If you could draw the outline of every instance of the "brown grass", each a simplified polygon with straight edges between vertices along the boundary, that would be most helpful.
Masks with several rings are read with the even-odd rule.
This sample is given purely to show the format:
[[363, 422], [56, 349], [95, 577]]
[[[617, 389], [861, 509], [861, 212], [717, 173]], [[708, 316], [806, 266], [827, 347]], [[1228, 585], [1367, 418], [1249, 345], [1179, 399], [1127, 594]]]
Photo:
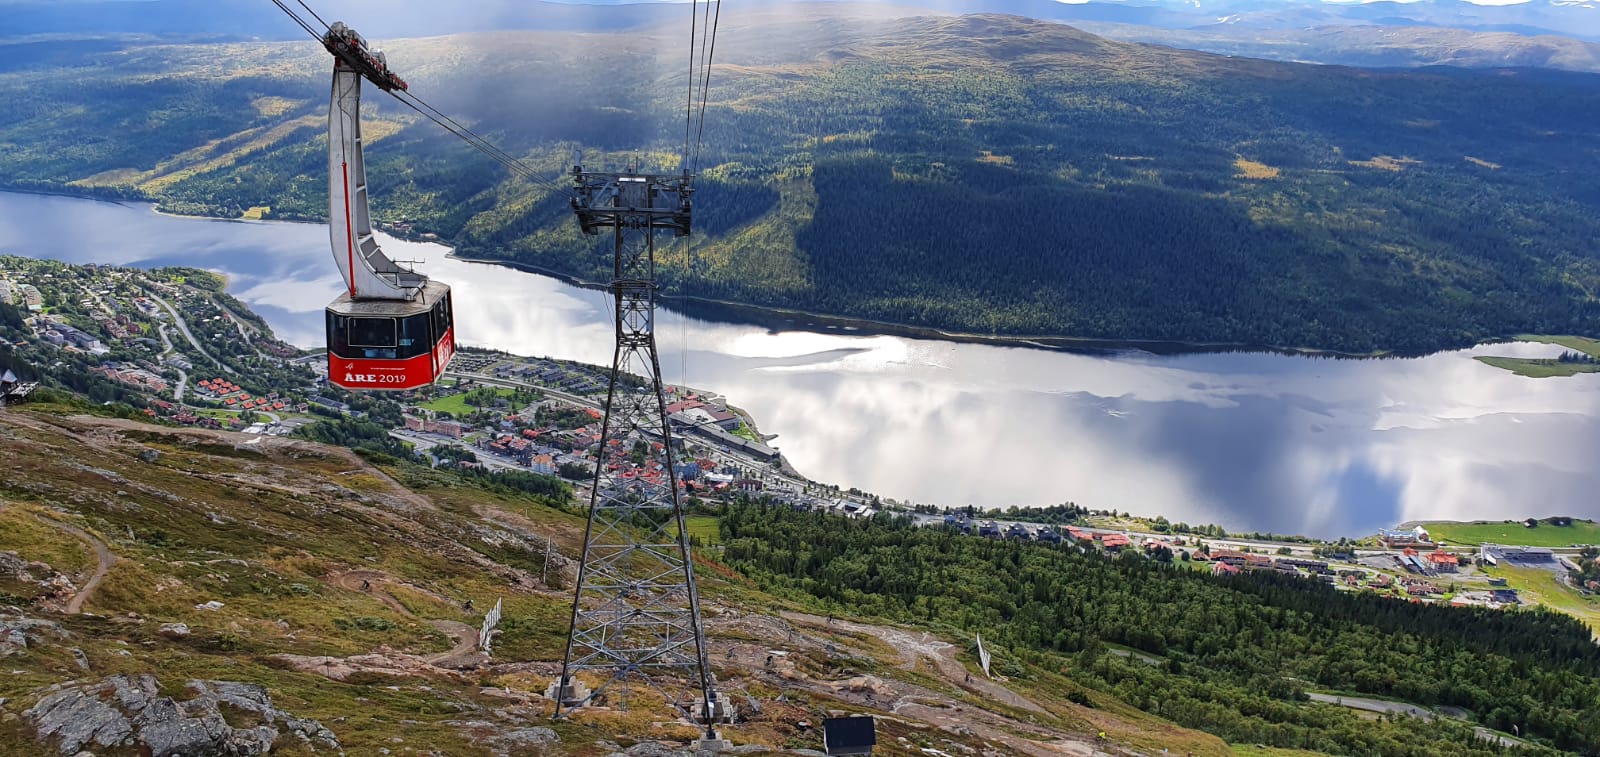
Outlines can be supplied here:
[[263, 96], [252, 101], [252, 105], [260, 116], [268, 118], [276, 118], [308, 102], [277, 96]]
[[1233, 163], [1238, 172], [1234, 174], [1236, 178], [1259, 180], [1276, 179], [1280, 174], [1280, 169], [1260, 162], [1249, 160], [1243, 157], [1238, 157]]
[[988, 150], [981, 150], [981, 155], [977, 158], [977, 162], [998, 165], [1014, 165], [1014, 157], [1003, 155], [998, 155]]

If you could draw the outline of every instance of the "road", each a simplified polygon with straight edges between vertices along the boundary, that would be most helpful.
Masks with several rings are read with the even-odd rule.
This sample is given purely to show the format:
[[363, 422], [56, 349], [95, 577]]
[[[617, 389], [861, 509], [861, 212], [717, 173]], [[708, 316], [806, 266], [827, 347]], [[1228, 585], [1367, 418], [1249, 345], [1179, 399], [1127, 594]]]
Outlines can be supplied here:
[[[187, 372], [174, 366], [175, 370], [179, 373], [179, 381], [174, 390], [174, 401], [181, 405], [189, 378]], [[166, 331], [166, 324], [159, 324], [158, 332], [165, 347], [162, 356], [164, 357], [171, 354], [175, 351]]]
[[155, 301], [168, 311], [180, 331], [199, 354], [220, 366], [223, 371], [232, 374], [237, 374], [231, 367], [207, 353], [190, 331], [185, 321], [176, 309], [167, 301], [155, 294], [153, 290], [147, 290], [147, 294]]
[[252, 344], [252, 333], [253, 329], [248, 331], [246, 326], [242, 319], [228, 309], [223, 308], [223, 311], [226, 316], [236, 327], [241, 337], [247, 345]]
[[420, 586], [400, 581], [382, 572], [366, 570], [359, 570], [333, 576], [336, 585], [351, 591], [360, 591], [371, 596], [403, 617], [414, 620], [422, 620], [451, 638], [454, 643], [451, 649], [424, 657], [429, 664], [443, 666], [464, 662], [469, 663], [477, 660], [477, 629], [465, 623], [456, 620], [419, 618], [404, 604], [382, 587], [394, 585], [411, 591], [424, 593], [442, 603], [454, 605], [454, 601]]
[[97, 559], [97, 566], [88, 580], [72, 597], [66, 606], [66, 612], [70, 614], [78, 614], [82, 612], [82, 607], [94, 594], [117, 559], [105, 543], [97, 537], [79, 528], [51, 519], [39, 516], [41, 522], [69, 533], [90, 545]]
[[[416, 452], [426, 454], [432, 448], [452, 441], [445, 438], [398, 429], [393, 429], [388, 432], [390, 437], [412, 444]], [[526, 471], [527, 468], [518, 464], [506, 461], [490, 453], [480, 450], [473, 450], [477, 456], [479, 463], [492, 470], [517, 470]]]
[[[1382, 714], [1397, 713], [1418, 718], [1424, 721], [1430, 721], [1437, 716], [1435, 712], [1410, 703], [1381, 700], [1360, 697], [1342, 696], [1314, 693], [1307, 693], [1308, 698], [1315, 702], [1331, 704]], [[1478, 738], [1495, 740], [1503, 746], [1512, 747], [1521, 746], [1524, 742], [1509, 736], [1479, 726], [1474, 728]], [[1448, 715], [1456, 719], [1466, 720], [1465, 713]]]
[[603, 409], [601, 403], [581, 396], [550, 388], [521, 381], [473, 373], [467, 373], [452, 371], [445, 371], [441, 377], [457, 378], [484, 384], [488, 384], [512, 388], [524, 388], [539, 391], [548, 396], [566, 401], [584, 407], [596, 409]]

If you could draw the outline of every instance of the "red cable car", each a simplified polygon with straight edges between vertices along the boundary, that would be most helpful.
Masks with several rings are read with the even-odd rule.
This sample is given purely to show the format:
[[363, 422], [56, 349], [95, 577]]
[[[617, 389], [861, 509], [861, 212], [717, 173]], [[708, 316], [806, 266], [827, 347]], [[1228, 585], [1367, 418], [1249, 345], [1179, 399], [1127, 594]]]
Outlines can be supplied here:
[[385, 66], [378, 70], [363, 53], [366, 43], [344, 24], [335, 24], [325, 44], [335, 57], [329, 121], [330, 237], [335, 260], [348, 287], [326, 310], [326, 339], [330, 383], [352, 390], [405, 390], [430, 385], [445, 371], [455, 351], [452, 305], [449, 286], [395, 263], [382, 252], [372, 231], [360, 129], [360, 88], [363, 77], [372, 77], [380, 87], [400, 81]]

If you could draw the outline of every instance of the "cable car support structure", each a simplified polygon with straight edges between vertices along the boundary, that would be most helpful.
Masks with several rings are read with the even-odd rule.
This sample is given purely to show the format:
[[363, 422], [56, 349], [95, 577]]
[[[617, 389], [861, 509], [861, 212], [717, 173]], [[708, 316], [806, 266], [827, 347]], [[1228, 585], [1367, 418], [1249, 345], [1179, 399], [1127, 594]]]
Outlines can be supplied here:
[[[335, 305], [346, 302], [428, 303], [442, 285], [393, 262], [381, 252], [372, 234], [359, 126], [360, 86], [364, 79], [479, 150], [513, 173], [568, 196], [583, 234], [611, 236], [615, 345], [587, 525], [561, 673], [546, 694], [555, 700], [557, 718], [603, 700], [615, 688], [625, 704], [633, 683], [646, 683], [704, 728], [703, 748], [723, 746], [715, 726], [733, 719], [732, 703], [717, 693], [709, 661], [689, 540], [674, 435], [668, 419], [655, 331], [657, 236], [664, 232], [687, 241], [692, 229], [693, 183], [699, 161], [721, 0], [692, 0], [684, 143], [678, 173], [596, 172], [574, 164], [571, 189], [555, 186], [536, 171], [409, 92], [409, 86], [387, 69], [387, 61], [341, 23], [328, 27], [302, 0], [295, 0], [327, 31], [321, 32], [281, 0], [271, 0], [336, 56], [330, 121], [330, 234], [348, 290]], [[435, 379], [450, 357], [435, 350], [431, 366]], [[693, 690], [695, 702], [679, 702], [666, 688]], [[330, 369], [334, 360], [335, 307], [330, 305]]]

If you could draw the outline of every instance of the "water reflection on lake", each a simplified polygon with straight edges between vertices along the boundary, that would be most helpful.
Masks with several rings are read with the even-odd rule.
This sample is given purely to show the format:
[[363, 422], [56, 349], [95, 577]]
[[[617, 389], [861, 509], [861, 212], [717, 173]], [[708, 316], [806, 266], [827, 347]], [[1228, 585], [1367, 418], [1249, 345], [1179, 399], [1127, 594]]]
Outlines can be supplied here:
[[[666, 379], [718, 391], [752, 413], [794, 466], [814, 478], [902, 499], [953, 505], [1047, 504], [1064, 501], [1249, 530], [1356, 536], [1407, 519], [1599, 516], [1600, 375], [1540, 380], [1521, 378], [1470, 359], [1481, 354], [1552, 356], [1561, 349], [1539, 344], [1498, 345], [1413, 359], [1341, 360], [1263, 354], [1093, 355], [842, 332], [785, 331], [687, 318], [668, 311], [657, 322]], [[340, 290], [324, 226], [207, 221], [158, 216], [146, 207], [0, 193], [0, 252], [81, 262], [203, 266], [229, 275], [229, 290], [265, 316], [282, 338], [307, 348], [321, 345], [321, 310]], [[454, 286], [460, 336], [466, 344], [601, 363], [610, 361], [612, 329], [605, 295], [511, 269], [448, 259], [443, 247], [384, 239], [393, 258], [426, 260], [423, 270]]]

